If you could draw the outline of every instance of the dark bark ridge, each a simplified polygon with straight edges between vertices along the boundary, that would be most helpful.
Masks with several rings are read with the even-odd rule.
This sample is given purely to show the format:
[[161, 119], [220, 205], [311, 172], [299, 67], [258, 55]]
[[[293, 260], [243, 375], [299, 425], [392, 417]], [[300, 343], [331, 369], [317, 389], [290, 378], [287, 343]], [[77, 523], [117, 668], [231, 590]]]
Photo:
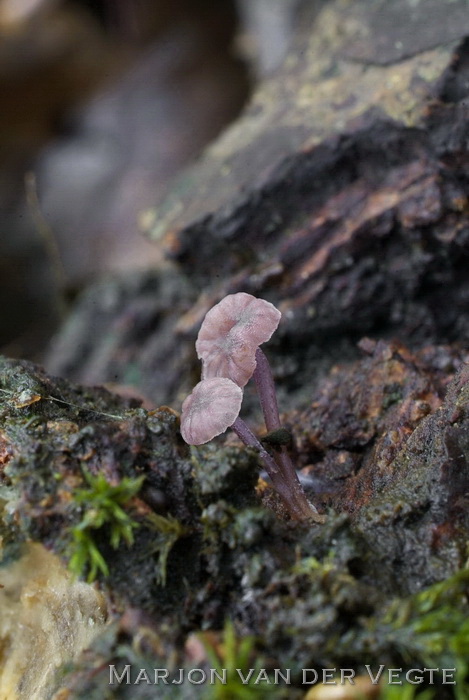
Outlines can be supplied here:
[[[128, 380], [130, 365], [134, 370], [132, 378], [160, 401], [175, 404], [180, 386], [190, 389], [199, 367], [190, 349], [206, 310], [228, 293], [242, 290], [272, 300], [285, 314], [274, 346], [283, 365], [279, 370], [289, 384], [289, 394], [314, 375], [324, 373], [334, 362], [357, 356], [355, 345], [362, 335], [396, 337], [415, 347], [428, 343], [466, 342], [469, 337], [467, 302], [469, 292], [467, 279], [469, 215], [467, 194], [469, 180], [467, 83], [469, 75], [468, 21], [452, 22], [465, 3], [448, 3], [448, 24], [441, 23], [419, 3], [410, 14], [414, 34], [424, 27], [434, 38], [391, 61], [349, 57], [347, 53], [362, 44], [354, 17], [358, 12], [374, 56], [384, 56], [376, 22], [381, 11], [400, 16], [381, 1], [366, 20], [362, 16], [366, 4], [330, 2], [317, 19], [317, 25], [300, 43], [278, 75], [259, 88], [244, 116], [209, 149], [203, 159], [177, 181], [166, 199], [155, 207], [153, 236], [162, 242], [177, 265], [170, 274], [158, 270], [140, 283], [120, 282], [120, 302], [106, 307], [106, 287], [89, 293], [64, 331], [53, 344], [47, 362], [49, 369], [80, 381]], [[89, 334], [85, 348], [76, 344], [76, 329], [93, 328], [99, 319], [101, 334]], [[400, 30], [407, 37], [409, 15], [402, 11]], [[137, 314], [138, 339], [128, 324], [131, 314]], [[157, 298], [167, 300], [156, 311]]]

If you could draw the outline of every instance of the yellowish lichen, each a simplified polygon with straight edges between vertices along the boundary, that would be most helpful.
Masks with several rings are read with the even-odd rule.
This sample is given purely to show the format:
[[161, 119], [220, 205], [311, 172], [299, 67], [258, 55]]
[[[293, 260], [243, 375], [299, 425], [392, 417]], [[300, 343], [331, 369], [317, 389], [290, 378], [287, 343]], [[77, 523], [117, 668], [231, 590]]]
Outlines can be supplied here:
[[55, 672], [60, 665], [77, 657], [91, 642], [105, 623], [106, 613], [104, 599], [95, 588], [85, 583], [74, 580], [58, 558], [49, 552], [41, 544], [29, 544], [20, 559], [0, 569], [0, 700], [44, 700], [53, 691]]

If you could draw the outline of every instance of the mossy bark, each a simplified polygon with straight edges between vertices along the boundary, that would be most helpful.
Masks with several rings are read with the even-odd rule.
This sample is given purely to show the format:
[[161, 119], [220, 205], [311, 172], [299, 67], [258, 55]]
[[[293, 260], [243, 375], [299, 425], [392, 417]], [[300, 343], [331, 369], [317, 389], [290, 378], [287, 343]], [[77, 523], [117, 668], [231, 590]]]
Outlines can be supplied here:
[[[469, 28], [466, 2], [337, 2], [327, 3], [314, 28], [277, 76], [260, 88], [244, 118], [224, 135], [157, 209], [154, 238], [163, 233], [175, 267], [108, 283], [89, 293], [52, 349], [47, 366], [77, 380], [135, 382], [155, 403], [179, 406], [184, 393], [199, 377], [192, 343], [204, 312], [225, 293], [241, 290], [271, 299], [284, 311], [280, 330], [269, 349], [279, 383], [284, 423], [293, 435], [292, 453], [306, 488], [327, 517], [325, 526], [291, 524], [267, 483], [257, 484], [257, 457], [229, 440], [190, 450], [179, 437], [177, 413], [163, 406], [152, 410], [105, 391], [56, 380], [31, 365], [1, 361], [2, 534], [5, 552], [13, 558], [20, 540], [39, 540], [67, 560], [73, 529], [86, 515], [72, 495], [84, 485], [84, 472], [104, 474], [110, 483], [145, 476], [141, 491], [124, 506], [138, 525], [133, 546], [112, 547], [106, 526], [92, 534], [109, 567], [109, 577], [98, 579], [116, 611], [116, 621], [61, 683], [77, 698], [103, 697], [109, 690], [109, 663], [133, 663], [137, 668], [206, 666], [216, 658], [223, 664], [224, 619], [232, 619], [237, 637], [253, 637], [246, 663], [292, 668], [293, 680], [286, 697], [301, 696], [301, 668], [347, 666], [363, 672], [366, 664], [457, 666], [464, 691], [467, 600], [467, 495], [469, 484], [468, 336], [468, 129], [466, 97]], [[115, 697], [144, 698], [147, 685], [122, 685], [112, 690]], [[194, 688], [162, 686], [157, 689], [161, 697], [189, 697]], [[203, 648], [193, 634], [211, 630]], [[438, 698], [452, 697], [450, 687], [441, 687]], [[246, 408], [255, 416], [248, 391]], [[440, 22], [443, 5], [449, 22]]]

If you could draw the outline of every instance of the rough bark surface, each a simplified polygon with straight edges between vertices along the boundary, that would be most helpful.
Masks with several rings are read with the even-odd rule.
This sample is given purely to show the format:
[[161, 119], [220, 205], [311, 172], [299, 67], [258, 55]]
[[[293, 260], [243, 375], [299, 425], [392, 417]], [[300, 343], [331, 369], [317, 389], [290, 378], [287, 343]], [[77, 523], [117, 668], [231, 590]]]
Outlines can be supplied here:
[[[364, 342], [367, 357], [333, 372], [310, 398], [310, 408], [287, 416], [307, 492], [327, 515], [326, 525], [290, 523], [269, 486], [256, 490], [256, 456], [220, 443], [189, 450], [179, 436], [177, 414], [165, 407], [149, 411], [103, 390], [78, 387], [48, 376], [35, 366], [2, 359], [0, 367], [1, 395], [1, 535], [6, 563], [19, 555], [22, 542], [40, 541], [68, 562], [80, 546], [75, 533], [84, 531], [88, 537], [82, 574], [90, 573], [92, 546], [99, 549], [108, 570], [96, 572], [115, 620], [61, 682], [77, 698], [101, 698], [109, 681], [109, 663], [117, 664], [120, 673], [130, 658], [136, 669], [214, 667], [206, 649], [219, 649], [220, 637], [207, 638], [194, 660], [189, 633], [222, 629], [225, 619], [235, 622], [236, 635], [253, 638], [250, 665], [259, 654], [267, 655], [266, 668], [291, 667], [293, 686], [285, 697], [301, 697], [301, 668], [352, 666], [359, 670], [366, 664], [388, 664], [393, 667], [443, 662], [432, 646], [437, 633], [453, 651], [447, 659], [458, 666], [464, 661], [458, 654], [467, 603], [467, 560], [469, 467], [469, 381], [466, 357], [445, 348], [432, 348], [414, 355], [401, 345]], [[104, 506], [92, 496], [85, 500], [79, 494], [91, 487], [90, 478], [102, 475], [114, 489], [130, 478], [144, 477], [138, 492], [123, 504], [124, 513], [136, 524], [133, 544], [113, 543], [112, 520], [88, 528], [85, 522]], [[436, 593], [432, 606], [418, 593], [449, 579], [446, 609]], [[132, 685], [120, 689], [118, 697], [147, 697]], [[35, 667], [41, 666], [41, 648], [27, 650]], [[131, 646], [143, 636], [150, 645], [136, 655]], [[192, 697], [190, 684], [174, 697]], [[428, 623], [437, 628], [427, 641]], [[58, 687], [51, 675], [46, 688]], [[227, 660], [219, 656], [219, 667], [226, 667]], [[8, 660], [8, 638], [2, 652]]]
[[[66, 558], [71, 534], [85, 514], [73, 496], [89, 471], [119, 485], [127, 477], [145, 476], [141, 491], [125, 506], [139, 523], [133, 547], [113, 550], [106, 529], [95, 534], [109, 567], [109, 577], [98, 576], [122, 615], [64, 681], [74, 698], [104, 697], [110, 659], [152, 669], [173, 659], [176, 668], [227, 663], [227, 644], [240, 651], [223, 621], [230, 618], [239, 637], [252, 636], [250, 664], [262, 654], [267, 666], [291, 668], [294, 680], [285, 697], [301, 697], [300, 669], [374, 664], [420, 668], [431, 665], [464, 669], [467, 659], [467, 563], [469, 468], [468, 283], [467, 268], [469, 249], [467, 80], [469, 73], [469, 19], [466, 2], [375, 2], [338, 0], [328, 4], [281, 72], [261, 88], [242, 120], [213, 145], [206, 156], [156, 209], [153, 237], [163, 239], [174, 267], [110, 282], [90, 291], [51, 350], [47, 368], [78, 380], [134, 382], [158, 404], [178, 405], [186, 389], [199, 378], [192, 344], [205, 311], [228, 292], [247, 291], [275, 302], [284, 313], [279, 332], [268, 348], [281, 388], [281, 405], [305, 488], [327, 517], [326, 525], [292, 526], [267, 484], [256, 485], [256, 458], [227, 439], [190, 451], [180, 440], [175, 412], [165, 407], [150, 411], [101, 390], [84, 389], [50, 377], [30, 365], [2, 362], [2, 537], [8, 549], [23, 538], [39, 539]], [[146, 685], [121, 686], [116, 697], [145, 698]], [[202, 648], [190, 633], [210, 629]], [[440, 687], [438, 698], [453, 698], [451, 687]], [[178, 698], [190, 697], [194, 687], [180, 687]], [[160, 697], [174, 697], [172, 688], [158, 687]]]
[[[161, 242], [178, 265], [169, 275], [178, 294], [158, 312], [156, 298], [149, 302], [148, 279], [132, 287], [125, 281], [119, 288], [119, 301], [113, 305], [102, 288], [89, 295], [51, 349], [47, 367], [81, 381], [126, 379], [131, 362], [137, 382], [159, 401], [178, 402], [176, 387], [188, 388], [199, 369], [180, 347], [191, 345], [206, 310], [228, 292], [243, 290], [269, 299], [279, 306], [285, 315], [277, 341], [279, 354], [289, 362], [281, 371], [290, 384], [289, 391], [336, 361], [357, 355], [355, 345], [363, 334], [399, 338], [415, 346], [430, 342], [466, 342], [469, 337], [467, 272], [469, 219], [467, 188], [469, 178], [467, 81], [469, 74], [469, 19], [465, 2], [393, 3], [346, 2], [328, 3], [309, 34], [292, 53], [281, 72], [259, 89], [245, 115], [210, 148], [203, 159], [174, 184], [169, 196], [154, 209], [151, 236]], [[163, 290], [167, 278], [157, 271], [150, 286]], [[94, 328], [98, 318], [100, 333], [87, 336], [83, 328]], [[128, 323], [136, 308], [135, 339]], [[166, 359], [153, 349], [160, 344], [166, 347]], [[87, 344], [76, 343], [76, 326]]]

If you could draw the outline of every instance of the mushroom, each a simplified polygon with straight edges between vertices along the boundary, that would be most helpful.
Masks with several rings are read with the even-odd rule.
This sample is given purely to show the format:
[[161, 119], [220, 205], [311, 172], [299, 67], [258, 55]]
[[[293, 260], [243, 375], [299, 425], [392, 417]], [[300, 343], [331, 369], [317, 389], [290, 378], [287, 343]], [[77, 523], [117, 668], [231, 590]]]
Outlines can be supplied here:
[[278, 467], [273, 459], [239, 416], [243, 394], [242, 389], [228, 378], [211, 378], [203, 380], [196, 385], [192, 392], [184, 401], [182, 405], [181, 422], [181, 433], [187, 444], [196, 445], [204, 444], [224, 432], [230, 426], [245, 444], [256, 449], [267, 463], [266, 467], [269, 473], [278, 473]]
[[200, 329], [196, 343], [197, 356], [203, 361], [202, 378], [219, 377], [228, 377], [242, 388], [254, 376], [268, 431], [276, 430], [281, 428], [273, 378], [267, 358], [259, 346], [269, 340], [278, 326], [282, 313], [271, 303], [243, 292], [234, 294], [228, 295], [217, 304], [207, 313]]
[[202, 378], [219, 377], [229, 378], [243, 388], [256, 370], [256, 351], [261, 344], [269, 340], [278, 326], [281, 316], [280, 311], [270, 303], [243, 292], [239, 292], [225, 297], [207, 313], [200, 329], [196, 343], [196, 351], [203, 364]]
[[202, 380], [183, 404], [180, 431], [188, 444], [203, 444], [223, 432], [230, 426], [245, 444], [257, 450], [262, 458], [274, 485], [292, 516], [297, 519], [312, 519], [318, 522], [324, 522], [324, 518], [307, 499], [285, 446], [277, 448], [274, 457], [266, 450], [244, 422], [239, 417], [242, 399], [242, 389], [253, 375], [255, 381], [268, 432], [280, 430], [281, 426], [273, 378], [267, 358], [259, 346], [270, 339], [279, 324], [281, 313], [270, 303], [246, 293], [242, 292], [226, 296], [205, 315], [196, 343], [197, 354], [202, 361]]
[[196, 385], [192, 392], [183, 402], [181, 417], [181, 433], [187, 444], [198, 445], [204, 444], [231, 427], [242, 441], [257, 452], [263, 461], [266, 469], [276, 489], [294, 519], [312, 519], [323, 523], [323, 519], [305, 497], [304, 492], [292, 491], [280, 472], [278, 465], [245, 423], [239, 416], [242, 400], [243, 392], [240, 387], [228, 378], [210, 378], [203, 380]]
[[192, 392], [184, 401], [182, 405], [181, 424], [181, 434], [187, 443], [193, 445], [200, 445], [210, 441], [215, 437], [225, 432], [229, 426], [234, 423], [240, 411], [243, 395], [242, 389], [228, 378], [211, 378], [199, 382], [194, 388]]

